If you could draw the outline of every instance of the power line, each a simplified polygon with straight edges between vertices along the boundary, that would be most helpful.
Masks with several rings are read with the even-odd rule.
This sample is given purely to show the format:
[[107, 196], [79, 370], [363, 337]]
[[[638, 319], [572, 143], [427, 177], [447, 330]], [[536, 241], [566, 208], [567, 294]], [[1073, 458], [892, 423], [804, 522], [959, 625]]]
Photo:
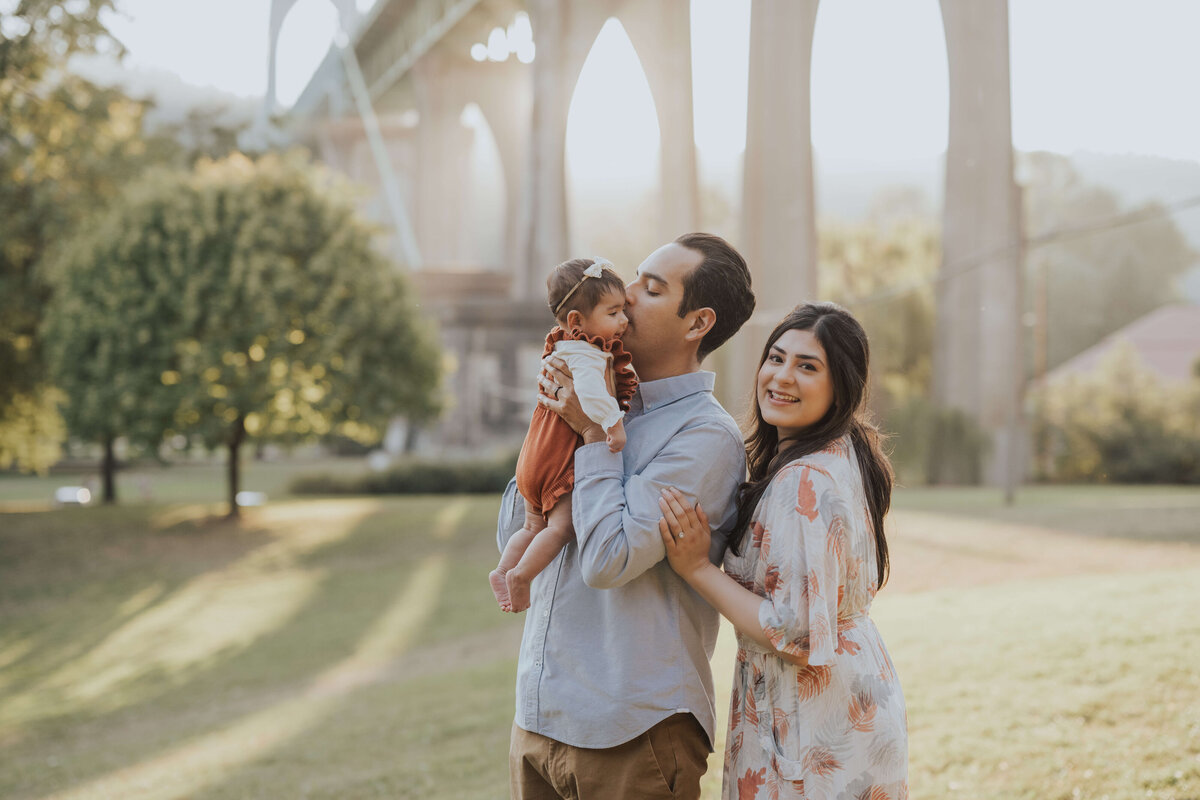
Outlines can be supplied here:
[[1115, 215], [1083, 224], [1058, 229], [1026, 238], [1023, 243], [1019, 241], [1009, 243], [994, 249], [962, 260], [954, 265], [940, 269], [936, 275], [900, 284], [863, 296], [847, 300], [844, 305], [856, 307], [889, 300], [927, 286], [950, 280], [980, 268], [996, 258], [1018, 252], [1024, 247], [1025, 251], [1057, 242], [1081, 237], [1174, 215], [1179, 212], [1200, 206], [1200, 195], [1196, 195], [1156, 208], [1147, 208]]

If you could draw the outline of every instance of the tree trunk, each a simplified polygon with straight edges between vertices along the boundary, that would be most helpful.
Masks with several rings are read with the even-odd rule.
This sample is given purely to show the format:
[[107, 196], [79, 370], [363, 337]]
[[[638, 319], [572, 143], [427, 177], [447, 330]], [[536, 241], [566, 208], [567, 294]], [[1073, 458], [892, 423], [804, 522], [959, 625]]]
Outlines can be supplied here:
[[232, 426], [228, 445], [229, 451], [228, 476], [228, 482], [229, 518], [238, 518], [240, 514], [237, 498], [240, 478], [239, 471], [240, 448], [245, 438], [244, 418], [239, 416]]
[[115, 477], [116, 463], [114, 445], [114, 437], [110, 436], [105, 438], [104, 447], [104, 453], [102, 465], [103, 503], [110, 505], [116, 503]]

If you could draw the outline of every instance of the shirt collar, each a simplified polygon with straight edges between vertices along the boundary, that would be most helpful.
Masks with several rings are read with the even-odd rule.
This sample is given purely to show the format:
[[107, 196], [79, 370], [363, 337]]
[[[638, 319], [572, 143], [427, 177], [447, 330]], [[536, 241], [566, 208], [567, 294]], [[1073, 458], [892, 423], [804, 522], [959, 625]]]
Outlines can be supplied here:
[[700, 371], [639, 383], [638, 389], [643, 405], [643, 410], [647, 412], [690, 395], [702, 392], [712, 392], [715, 385], [715, 372]]

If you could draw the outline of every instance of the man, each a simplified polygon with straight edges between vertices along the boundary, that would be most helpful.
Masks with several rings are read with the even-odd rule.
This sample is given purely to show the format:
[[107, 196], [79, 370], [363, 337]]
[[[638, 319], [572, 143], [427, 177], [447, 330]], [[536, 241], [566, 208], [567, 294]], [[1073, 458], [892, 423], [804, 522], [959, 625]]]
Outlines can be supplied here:
[[[608, 452], [604, 431], [582, 413], [562, 364], [545, 368], [539, 401], [561, 415], [584, 439], [575, 456], [573, 516], [576, 538], [534, 582], [519, 658], [515, 717], [510, 750], [511, 796], [525, 800], [547, 798], [696, 798], [713, 741], [714, 709], [710, 660], [718, 631], [718, 614], [669, 569], [658, 528], [660, 491], [672, 485], [702, 503], [715, 527], [711, 558], [719, 560], [736, 514], [735, 491], [744, 478], [744, 448], [737, 425], [712, 395], [715, 375], [701, 370], [701, 361], [736, 332], [754, 310], [750, 275], [742, 256], [720, 237], [694, 232], [658, 249], [639, 266], [636, 279], [627, 287], [628, 328], [623, 338], [641, 382], [625, 420], [628, 441], [621, 454]], [[500, 549], [523, 522], [523, 504], [512, 481], [505, 494], [497, 527]]]

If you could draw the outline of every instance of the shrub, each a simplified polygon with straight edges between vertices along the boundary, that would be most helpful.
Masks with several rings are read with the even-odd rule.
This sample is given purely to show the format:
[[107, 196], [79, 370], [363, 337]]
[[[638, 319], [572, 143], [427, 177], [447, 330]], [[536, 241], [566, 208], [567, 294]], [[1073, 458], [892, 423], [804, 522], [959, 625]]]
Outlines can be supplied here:
[[1125, 483], [1200, 483], [1200, 380], [1171, 385], [1162, 383], [1142, 365], [1131, 347], [1119, 347], [1106, 357], [1092, 373], [1073, 377], [1041, 389], [1036, 396], [1034, 435], [1039, 476], [1055, 480]]
[[396, 465], [384, 471], [347, 477], [324, 474], [297, 477], [290, 483], [290, 492], [298, 495], [327, 494], [470, 494], [497, 493], [503, 491], [515, 472], [516, 455], [504, 458], [484, 461], [412, 461]]
[[899, 483], [910, 485], [939, 483], [978, 484], [982, 477], [982, 465], [990, 445], [989, 437], [967, 413], [954, 409], [939, 409], [927, 398], [916, 394], [887, 412], [885, 427], [892, 449], [891, 458]]

